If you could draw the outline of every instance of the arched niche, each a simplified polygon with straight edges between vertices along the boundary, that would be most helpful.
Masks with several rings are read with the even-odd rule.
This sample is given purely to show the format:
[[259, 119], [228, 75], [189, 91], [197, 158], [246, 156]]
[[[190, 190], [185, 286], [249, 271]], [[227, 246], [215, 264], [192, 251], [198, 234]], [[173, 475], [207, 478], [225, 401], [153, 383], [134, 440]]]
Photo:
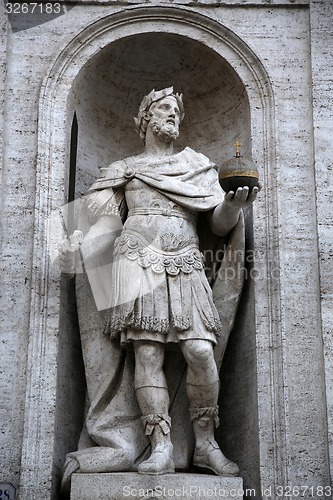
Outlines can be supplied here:
[[[99, 167], [104, 167], [114, 161], [140, 153], [143, 147], [134, 126], [133, 118], [143, 97], [153, 88], [158, 89], [173, 85], [175, 90], [184, 94], [185, 117], [176, 149], [180, 150], [188, 145], [195, 150], [205, 154], [218, 165], [234, 155], [234, 142], [239, 138], [243, 146], [242, 151], [244, 155], [251, 155], [251, 128], [249, 100], [244, 83], [228, 62], [213, 50], [201, 42], [179, 34], [150, 32], [136, 34], [122, 38], [104, 47], [83, 66], [76, 77], [69, 96], [69, 116], [76, 116], [78, 130], [75, 184], [76, 199], [86, 191], [99, 175]], [[226, 365], [222, 371], [228, 381], [228, 387], [222, 382], [223, 391], [221, 395], [221, 418], [223, 422], [220, 438], [229, 456], [243, 465], [241, 473], [251, 472], [252, 479], [258, 471], [250, 465], [257, 462], [243, 445], [240, 452], [236, 442], [227, 436], [238, 435], [233, 422], [238, 421], [242, 431], [239, 439], [258, 455], [258, 443], [251, 442], [245, 435], [251, 428], [251, 437], [257, 435], [257, 418], [249, 425], [248, 415], [240, 415], [239, 397], [229, 397], [228, 392], [232, 390], [239, 394], [251, 388], [254, 396], [257, 384], [254, 374], [249, 373], [250, 367], [255, 368], [254, 315], [246, 314], [253, 301], [253, 293], [248, 293], [241, 305], [243, 310], [237, 325], [237, 332], [232, 336], [240, 339], [227, 351], [233, 367]], [[79, 308], [82, 332], [93, 314], [87, 301], [83, 299], [86, 306]], [[246, 350], [248, 360], [246, 367], [233, 363], [238, 350], [243, 354]], [[229, 383], [230, 373], [246, 381], [245, 386], [239, 388], [233, 379]], [[60, 334], [66, 344], [66, 323], [62, 318]], [[256, 404], [252, 396], [251, 401], [251, 413], [257, 413]], [[244, 471], [247, 465], [250, 471]]]
[[[274, 265], [275, 255], [267, 259], [264, 253], [274, 239], [274, 216], [269, 207], [274, 205], [274, 135], [273, 98], [268, 78], [263, 66], [246, 44], [228, 29], [206, 17], [182, 8], [150, 7], [148, 16], [147, 9], [134, 7], [97, 21], [80, 33], [61, 51], [45, 79], [41, 93], [39, 123], [38, 162], [34, 259], [35, 273], [32, 298], [25, 427], [22, 457], [21, 494], [29, 489], [29, 484], [40, 484], [39, 499], [48, 498], [50, 488], [55, 491], [62, 461], [69, 445], [66, 436], [71, 432], [63, 429], [66, 416], [66, 397], [61, 397], [64, 382], [68, 383], [67, 394], [75, 393], [78, 372], [73, 374], [69, 352], [77, 352], [77, 346], [64, 347], [61, 321], [67, 321], [68, 330], [75, 330], [67, 311], [61, 313], [61, 284], [59, 268], [56, 260], [57, 244], [63, 237], [63, 229], [59, 212], [68, 199], [70, 184], [70, 138], [74, 111], [78, 122], [76, 193], [83, 191], [98, 174], [98, 168], [140, 150], [140, 144], [131, 124], [142, 96], [151, 89], [174, 85], [176, 91], [185, 93], [186, 114], [179, 149], [186, 144], [206, 154], [218, 164], [233, 155], [232, 145], [235, 138], [240, 138], [244, 145], [244, 154], [252, 154], [260, 169], [261, 176], [267, 185], [265, 201], [259, 201], [255, 207], [257, 221], [254, 240], [257, 249], [265, 249], [255, 259], [261, 270], [261, 281], [249, 291], [243, 307], [251, 303], [248, 334], [252, 334], [252, 418], [245, 425], [247, 432], [254, 435], [256, 459], [241, 447], [245, 457], [235, 456], [241, 463], [242, 472], [248, 477], [255, 475], [255, 485], [276, 466], [280, 453], [274, 449], [262, 467], [260, 462], [261, 442], [259, 420], [266, 438], [280, 445], [274, 420], [281, 403], [271, 389], [278, 381], [272, 366], [279, 362], [278, 355], [268, 360], [267, 374], [257, 375], [256, 364], [265, 362], [265, 352], [274, 333], [270, 319], [278, 314], [276, 303], [267, 300], [270, 295], [269, 265]], [[271, 412], [262, 412], [260, 397], [271, 400]], [[238, 448], [233, 433], [226, 445], [234, 454]], [[35, 415], [39, 415], [41, 424], [37, 429], [33, 422]], [[237, 326], [238, 332], [247, 331], [242, 321]], [[58, 377], [66, 369], [68, 380]], [[242, 363], [241, 354], [237, 362]]]
[[175, 91], [184, 94], [185, 118], [181, 127], [181, 133], [176, 145], [176, 150], [181, 150], [187, 145], [205, 154], [218, 165], [235, 154], [233, 145], [237, 138], [242, 141], [244, 155], [251, 153], [251, 130], [249, 102], [244, 84], [229, 63], [214, 51], [202, 43], [185, 36], [169, 33], [152, 33], [137, 34], [123, 38], [105, 47], [87, 62], [76, 77], [70, 96], [71, 108], [70, 113], [76, 113], [79, 127], [77, 154], [77, 192], [84, 191], [98, 174], [98, 168], [119, 159], [142, 152], [142, 144], [135, 130], [133, 117], [137, 114], [139, 105], [143, 97], [153, 88], [158, 89], [173, 85]]

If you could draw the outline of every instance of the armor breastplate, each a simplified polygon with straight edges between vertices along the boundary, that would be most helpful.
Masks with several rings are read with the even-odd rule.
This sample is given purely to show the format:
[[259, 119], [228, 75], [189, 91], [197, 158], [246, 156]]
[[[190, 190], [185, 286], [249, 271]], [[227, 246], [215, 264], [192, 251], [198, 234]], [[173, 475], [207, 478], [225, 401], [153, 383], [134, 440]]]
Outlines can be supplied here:
[[195, 213], [183, 208], [167, 198], [166, 196], [137, 179], [134, 179], [126, 185], [125, 191], [126, 201], [128, 209], [128, 216], [125, 224], [124, 231], [128, 230], [139, 232], [146, 239], [162, 250], [169, 251], [174, 251], [185, 247], [190, 244], [198, 245], [198, 238], [196, 232], [196, 224], [197, 216]]
[[189, 211], [184, 209], [169, 199], [165, 196], [141, 181], [137, 179], [134, 179], [127, 184], [125, 189], [127, 206], [130, 213], [138, 215], [141, 213], [145, 215], [148, 214], [183, 216], [184, 218], [195, 217], [195, 214]]

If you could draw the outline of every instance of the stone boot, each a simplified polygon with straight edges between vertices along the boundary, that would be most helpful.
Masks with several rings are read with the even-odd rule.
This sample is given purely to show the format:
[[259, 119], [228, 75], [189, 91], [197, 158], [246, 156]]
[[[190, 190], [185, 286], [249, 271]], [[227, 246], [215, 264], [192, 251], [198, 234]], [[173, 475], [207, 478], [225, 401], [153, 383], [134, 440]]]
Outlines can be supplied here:
[[145, 431], [149, 438], [151, 443], [151, 453], [150, 457], [139, 465], [138, 469], [138, 473], [142, 474], [159, 475], [176, 472], [173, 457], [173, 446], [170, 437], [170, 432], [171, 420], [169, 416], [163, 415], [150, 415], [142, 417], [145, 427]]
[[192, 408], [190, 411], [196, 440], [196, 444], [194, 453], [193, 462], [193, 466], [203, 469], [207, 469], [219, 476], [237, 476], [239, 473], [239, 467], [225, 456], [220, 449], [214, 437], [214, 420], [217, 427], [218, 423], [218, 407], [217, 407], [201, 408]]

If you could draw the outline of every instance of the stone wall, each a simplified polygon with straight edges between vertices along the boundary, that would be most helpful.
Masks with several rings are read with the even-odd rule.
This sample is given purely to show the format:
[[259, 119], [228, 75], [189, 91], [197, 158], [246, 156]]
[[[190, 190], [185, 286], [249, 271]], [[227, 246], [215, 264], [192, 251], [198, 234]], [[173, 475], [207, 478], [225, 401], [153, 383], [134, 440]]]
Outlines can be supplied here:
[[332, 18], [333, 14], [333, 1], [312, 1], [310, 12], [312, 81], [314, 141], [314, 151], [318, 239], [320, 274], [320, 289], [321, 325], [324, 342], [326, 396], [327, 400], [327, 417], [329, 437], [330, 462], [332, 468], [333, 462], [333, 424], [332, 347], [333, 320], [332, 311], [332, 298], [333, 294], [332, 279], [332, 259], [333, 255], [332, 232], [332, 212], [331, 208], [333, 200], [332, 175], [332, 158], [330, 152], [329, 139], [332, 135], [333, 130], [332, 109], [332, 51], [328, 48], [332, 46], [333, 36]]

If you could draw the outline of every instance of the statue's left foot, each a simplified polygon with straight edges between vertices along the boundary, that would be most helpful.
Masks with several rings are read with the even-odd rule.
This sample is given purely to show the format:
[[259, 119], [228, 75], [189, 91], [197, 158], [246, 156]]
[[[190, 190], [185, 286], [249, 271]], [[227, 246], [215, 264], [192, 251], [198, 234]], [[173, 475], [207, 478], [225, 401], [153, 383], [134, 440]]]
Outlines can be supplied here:
[[168, 446], [164, 444], [159, 444], [156, 448], [151, 455], [149, 459], [141, 463], [138, 468], [138, 473], [142, 474], [155, 475], [161, 475], [175, 472], [175, 466], [174, 461], [172, 457], [172, 445]]
[[209, 442], [199, 449], [196, 447], [193, 460], [193, 465], [200, 468], [204, 469], [208, 469], [212, 471], [219, 476], [238, 476], [239, 472], [239, 469], [237, 465], [226, 457], [225, 456], [220, 449], [217, 444]]

